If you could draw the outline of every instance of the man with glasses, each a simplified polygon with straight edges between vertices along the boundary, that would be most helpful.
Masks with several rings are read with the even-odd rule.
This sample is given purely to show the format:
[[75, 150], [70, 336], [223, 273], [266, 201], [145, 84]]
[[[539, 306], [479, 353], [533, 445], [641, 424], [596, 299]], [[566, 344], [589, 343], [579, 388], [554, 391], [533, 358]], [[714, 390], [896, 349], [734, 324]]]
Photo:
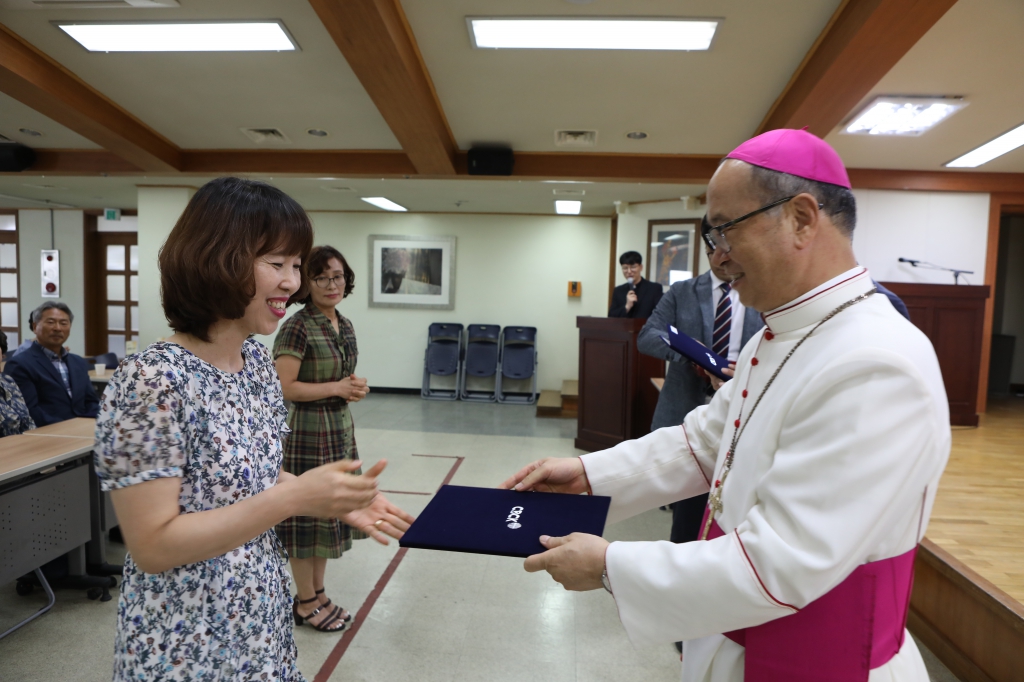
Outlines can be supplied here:
[[743, 347], [734, 376], [707, 405], [694, 409], [682, 423], [598, 453], [532, 463], [503, 484], [508, 488], [611, 495], [610, 523], [673, 501], [711, 492], [700, 543], [614, 542], [583, 534], [539, 539], [548, 550], [525, 560], [528, 571], [546, 570], [569, 590], [605, 589], [612, 593], [621, 622], [634, 643], [683, 642], [683, 682], [887, 680], [893, 682], [925, 682], [929, 678], [915, 643], [905, 630], [916, 547], [925, 530], [950, 447], [948, 403], [934, 350], [927, 337], [892, 308], [854, 257], [855, 201], [843, 163], [829, 144], [803, 130], [774, 130], [743, 143], [723, 160], [708, 186], [708, 240], [743, 304], [762, 312], [766, 326]]
[[643, 270], [642, 257], [640, 253], [635, 251], [629, 251], [622, 254], [619, 260], [623, 276], [627, 283], [614, 288], [608, 317], [648, 318], [659, 302], [663, 294], [661, 285], [644, 279], [642, 274]]
[[69, 337], [74, 317], [69, 307], [61, 302], [51, 301], [42, 304], [31, 312], [29, 321], [36, 338], [32, 345], [12, 357], [4, 366], [4, 373], [13, 378], [18, 385], [34, 422], [39, 427], [78, 417], [97, 417], [99, 399], [92, 386], [88, 373], [89, 367], [83, 358], [68, 351], [64, 344]]

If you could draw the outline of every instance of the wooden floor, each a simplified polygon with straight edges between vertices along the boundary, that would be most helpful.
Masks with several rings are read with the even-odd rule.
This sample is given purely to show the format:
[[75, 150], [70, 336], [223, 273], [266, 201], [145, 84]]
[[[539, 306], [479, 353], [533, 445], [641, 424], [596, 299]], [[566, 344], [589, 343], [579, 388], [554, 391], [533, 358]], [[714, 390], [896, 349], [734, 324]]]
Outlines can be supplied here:
[[954, 427], [950, 460], [942, 480], [926, 536], [1017, 601], [1024, 604], [1024, 398], [989, 398], [987, 414], [983, 414], [978, 428]]

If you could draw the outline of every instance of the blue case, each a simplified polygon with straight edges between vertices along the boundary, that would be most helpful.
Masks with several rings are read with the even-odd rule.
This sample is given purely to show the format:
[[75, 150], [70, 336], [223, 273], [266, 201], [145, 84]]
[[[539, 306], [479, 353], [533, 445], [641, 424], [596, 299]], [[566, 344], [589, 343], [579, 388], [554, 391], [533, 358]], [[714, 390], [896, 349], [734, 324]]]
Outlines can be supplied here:
[[721, 370], [730, 366], [727, 359], [715, 353], [710, 349], [696, 341], [684, 333], [680, 332], [673, 326], [669, 326], [668, 330], [669, 334], [668, 338], [660, 337], [664, 343], [677, 352], [686, 357], [719, 378], [728, 381], [733, 377], [723, 374]]
[[564, 536], [574, 532], [602, 535], [610, 503], [610, 497], [532, 492], [520, 492], [498, 489], [445, 485], [440, 489], [404, 535], [399, 544], [404, 547], [484, 554], [524, 558], [545, 551], [539, 540], [540, 535]]

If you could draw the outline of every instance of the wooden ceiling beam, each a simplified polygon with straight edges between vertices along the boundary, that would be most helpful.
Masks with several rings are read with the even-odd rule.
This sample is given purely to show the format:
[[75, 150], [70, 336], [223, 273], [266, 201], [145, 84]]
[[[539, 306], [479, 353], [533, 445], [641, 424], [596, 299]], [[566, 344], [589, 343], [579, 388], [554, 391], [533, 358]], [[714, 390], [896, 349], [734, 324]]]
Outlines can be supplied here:
[[[707, 182], [715, 171], [722, 157], [718, 155], [680, 155], [521, 152], [516, 152], [512, 178], [563, 179], [660, 183], [702, 184]], [[459, 153], [459, 172], [465, 174], [465, 154]]]
[[443, 176], [455, 174], [455, 155], [457, 147], [399, 0], [308, 0], [399, 142], [417, 172], [422, 175]]
[[311, 150], [307, 151], [265, 150], [184, 150], [183, 155], [182, 172], [190, 174], [270, 173], [277, 174], [315, 174], [319, 175], [401, 177], [417, 175], [417, 171], [404, 151], [373, 151], [355, 150], [331, 151]]
[[844, 0], [758, 128], [757, 134], [773, 129], [808, 127], [809, 131], [822, 138], [829, 134], [943, 15], [955, 4], [956, 0]]
[[147, 172], [176, 172], [180, 165], [180, 149], [115, 104], [55, 61], [4, 26], [0, 24], [0, 91], [106, 149], [124, 161]]

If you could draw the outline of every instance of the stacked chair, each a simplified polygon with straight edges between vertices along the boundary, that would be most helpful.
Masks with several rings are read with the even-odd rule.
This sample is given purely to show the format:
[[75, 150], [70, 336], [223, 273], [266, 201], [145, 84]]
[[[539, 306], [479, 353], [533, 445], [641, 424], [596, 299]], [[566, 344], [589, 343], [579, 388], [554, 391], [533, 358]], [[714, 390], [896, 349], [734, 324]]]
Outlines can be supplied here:
[[[426, 349], [421, 398], [433, 400], [455, 400], [459, 397], [462, 375], [462, 358], [463, 354], [462, 341], [464, 326], [459, 323], [432, 323], [428, 330], [428, 344]], [[431, 377], [450, 377], [455, 376], [455, 386], [451, 389], [435, 389], [431, 387]]]
[[[504, 403], [535, 404], [538, 396], [537, 387], [537, 364], [536, 339], [537, 329], [533, 327], [509, 327], [504, 328], [501, 341], [500, 358], [500, 369], [496, 382], [497, 402]], [[506, 393], [504, 389], [505, 380], [525, 381], [531, 380], [530, 393]]]
[[[501, 327], [497, 325], [470, 324], [467, 329], [467, 340], [464, 365], [459, 393], [462, 401], [493, 402], [497, 400], [497, 372], [501, 335]], [[468, 389], [466, 384], [470, 376], [479, 379], [493, 378], [491, 390]]]

